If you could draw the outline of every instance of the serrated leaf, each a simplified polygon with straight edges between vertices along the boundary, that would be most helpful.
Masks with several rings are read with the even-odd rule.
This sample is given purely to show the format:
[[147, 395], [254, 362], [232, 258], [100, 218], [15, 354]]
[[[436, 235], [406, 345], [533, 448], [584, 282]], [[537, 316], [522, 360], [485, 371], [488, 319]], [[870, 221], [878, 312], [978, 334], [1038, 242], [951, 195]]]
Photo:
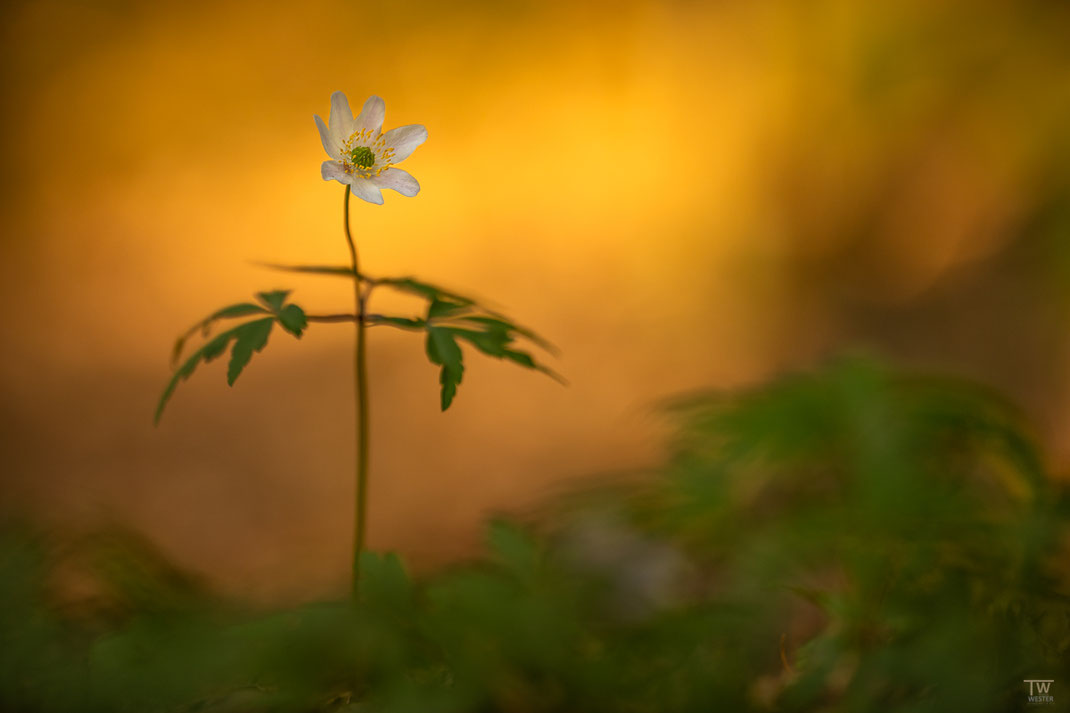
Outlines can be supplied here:
[[232, 386], [251, 358], [253, 353], [261, 351], [266, 344], [275, 320], [274, 318], [266, 318], [246, 323], [234, 329], [236, 340], [231, 353], [231, 357], [228, 367], [227, 379], [228, 385]]
[[367, 316], [368, 322], [372, 324], [385, 324], [406, 329], [423, 329], [426, 324], [425, 320], [417, 318], [405, 318], [374, 314]]
[[498, 330], [484, 332], [459, 328], [451, 328], [456, 337], [463, 338], [485, 354], [499, 358], [505, 357], [507, 351], [506, 347], [513, 340], [507, 332]]
[[267, 310], [260, 306], [253, 303], [239, 303], [222, 308], [211, 315], [205, 322], [225, 318], [231, 318], [251, 315], [252, 314], [267, 313]]
[[277, 318], [281, 326], [296, 337], [301, 338], [304, 329], [307, 327], [307, 318], [302, 308], [295, 304], [288, 304], [278, 312]]
[[172, 351], [170, 362], [173, 368], [180, 359], [186, 342], [188, 337], [187, 335], [182, 335], [176, 339]]
[[568, 380], [562, 375], [550, 368], [542, 364], [536, 362], [533, 370], [540, 372], [554, 380], [563, 386], [568, 386], [569, 384]]
[[567, 385], [567, 380], [551, 369], [537, 362], [529, 353], [519, 350], [507, 348], [512, 341], [512, 337], [497, 330], [489, 332], [479, 332], [457, 328], [453, 328], [453, 334], [468, 341], [484, 353], [497, 358], [511, 361], [521, 366], [541, 372], [563, 385]]
[[514, 324], [503, 318], [485, 316], [481, 315], [464, 315], [457, 319], [484, 326], [487, 331], [503, 331], [507, 333], [511, 331], [519, 332], [518, 328]]
[[307, 318], [302, 308], [293, 304], [282, 306], [289, 291], [260, 292], [257, 296], [270, 310], [253, 303], [242, 303], [228, 306], [218, 310], [176, 340], [172, 353], [172, 363], [177, 362], [186, 343], [191, 335], [199, 329], [206, 331], [213, 320], [259, 314], [271, 314], [274, 310], [275, 316], [246, 322], [220, 334], [208, 341], [175, 370], [157, 405], [154, 422], [158, 423], [165, 407], [180, 382], [189, 378], [200, 362], [209, 362], [225, 352], [230, 342], [234, 341], [227, 377], [228, 384], [232, 385], [248, 363], [253, 353], [263, 350], [276, 319], [288, 332], [299, 338], [307, 325]]
[[219, 356], [224, 352], [229, 341], [236, 336], [240, 326], [218, 335], [203, 346], [201, 350], [203, 360], [207, 362], [211, 361]]
[[218, 310], [197, 324], [177, 339], [172, 350], [171, 361], [172, 368], [180, 360], [182, 352], [189, 337], [199, 330], [207, 338], [212, 323], [220, 319], [240, 317], [255, 314], [268, 314], [270, 311], [259, 305], [252, 303], [238, 303]]
[[431, 362], [442, 367], [440, 374], [441, 394], [441, 409], [444, 411], [448, 409], [456, 393], [457, 388], [463, 377], [463, 357], [462, 352], [454, 337], [451, 329], [443, 327], [429, 327], [426, 345], [427, 353]]
[[154, 422], [158, 423], [165, 407], [180, 382], [189, 378], [201, 361], [208, 362], [217, 357], [224, 352], [228, 343], [236, 337], [238, 330], [242, 328], [239, 326], [218, 335], [197, 350], [174, 372], [159, 401], [155, 413]]
[[467, 305], [473, 305], [477, 303], [474, 299], [458, 294], [427, 282], [420, 281], [410, 277], [402, 278], [379, 278], [373, 281], [377, 284], [388, 286], [403, 292], [420, 296], [430, 301], [443, 298], [450, 301]]
[[504, 329], [524, 337], [551, 354], [557, 354], [559, 350], [553, 344], [530, 329], [515, 324], [502, 315], [494, 313], [494, 316], [474, 315], [458, 317], [461, 320], [485, 325], [493, 329]]
[[[491, 319], [477, 323], [487, 327], [487, 331], [481, 331], [451, 326], [439, 326], [428, 329], [446, 331], [452, 344], [456, 346], [456, 339], [463, 339], [484, 353], [495, 358], [508, 360], [521, 366], [541, 372], [566, 386], [567, 381], [557, 373], [545, 366], [540, 364], [527, 352], [508, 348], [514, 339], [508, 328], [509, 324], [505, 320]], [[448, 406], [456, 389], [455, 384], [447, 397], [446, 381], [443, 381], [443, 411]], [[431, 353], [431, 345], [429, 340], [429, 354], [434, 362], [434, 357]], [[442, 378], [447, 379], [445, 372]]]
[[281, 310], [286, 298], [291, 292], [287, 290], [276, 290], [274, 291], [257, 293], [257, 298], [261, 300], [272, 312], [278, 312]]
[[507, 349], [503, 352], [502, 357], [527, 368], [536, 369], [538, 366], [532, 356], [528, 353], [517, 350], [511, 350]]
[[463, 303], [446, 300], [436, 297], [431, 302], [428, 309], [428, 320], [436, 318], [447, 317], [461, 310], [465, 309], [468, 305]]

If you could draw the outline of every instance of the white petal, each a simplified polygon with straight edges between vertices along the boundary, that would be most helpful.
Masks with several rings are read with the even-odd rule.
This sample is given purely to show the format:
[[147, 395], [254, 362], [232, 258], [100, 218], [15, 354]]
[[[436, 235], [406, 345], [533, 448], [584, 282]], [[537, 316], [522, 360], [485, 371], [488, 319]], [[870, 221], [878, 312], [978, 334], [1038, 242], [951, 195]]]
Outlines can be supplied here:
[[359, 115], [356, 119], [352, 131], [363, 129], [369, 129], [373, 134], [377, 134], [381, 129], [385, 116], [385, 103], [379, 96], [372, 95], [365, 103]]
[[353, 175], [346, 172], [342, 163], [338, 161], [324, 161], [321, 165], [321, 175], [324, 180], [337, 180], [345, 184], [351, 184], [353, 180]]
[[410, 174], [403, 170], [395, 168], [388, 168], [380, 175], [369, 179], [378, 187], [384, 189], [391, 189], [396, 191], [404, 196], [411, 197], [415, 196], [420, 190], [420, 186], [417, 180]]
[[331, 135], [327, 126], [318, 115], [313, 115], [320, 133], [321, 141], [326, 152], [331, 156], [340, 156], [342, 147], [340, 143], [335, 143]]
[[384, 201], [379, 188], [373, 184], [370, 179], [354, 176], [352, 179], [352, 193], [359, 198], [371, 203], [382, 205]]
[[345, 94], [339, 91], [331, 94], [331, 108], [328, 125], [331, 145], [338, 147], [338, 151], [329, 155], [339, 156], [343, 142], [354, 132], [354, 120]]
[[422, 125], [408, 125], [389, 130], [383, 136], [386, 148], [393, 148], [395, 152], [390, 161], [394, 163], [398, 163], [408, 157], [416, 148], [427, 140], [428, 136], [427, 129]]

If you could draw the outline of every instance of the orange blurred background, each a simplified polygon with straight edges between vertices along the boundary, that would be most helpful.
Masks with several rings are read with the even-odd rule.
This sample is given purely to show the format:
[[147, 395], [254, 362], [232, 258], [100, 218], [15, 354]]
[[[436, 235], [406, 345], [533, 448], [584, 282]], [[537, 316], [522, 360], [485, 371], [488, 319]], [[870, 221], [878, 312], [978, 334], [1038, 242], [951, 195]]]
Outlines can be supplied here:
[[345, 281], [268, 273], [251, 262], [345, 263], [341, 186], [318, 177], [323, 153], [311, 115], [327, 115], [331, 91], [345, 90], [355, 110], [373, 92], [387, 101], [386, 128], [422, 122], [431, 137], [404, 165], [423, 185], [415, 200], [388, 191], [384, 207], [355, 203], [353, 226], [369, 274], [413, 275], [480, 295], [559, 344], [569, 387], [473, 354], [452, 410], [438, 412], [437, 378], [417, 336], [383, 329], [371, 331], [372, 426], [371, 545], [399, 551], [420, 568], [472, 552], [487, 514], [526, 507], [580, 477], [656, 464], [666, 432], [657, 401], [694, 388], [741, 386], [854, 347], [992, 382], [1023, 404], [1062, 467], [1070, 453], [1067, 319], [1070, 269], [1070, 11], [1051, 2], [846, 2], [458, 2], [160, 2], [47, 0], [7, 3], [2, 11], [4, 111], [0, 283], [4, 314], [0, 385], [5, 504], [54, 524], [130, 523], [178, 561], [242, 596], [284, 600], [343, 590], [347, 579], [352, 508], [351, 328], [316, 324], [299, 343], [277, 332], [232, 390], [215, 362], [181, 386], [157, 430], [151, 420], [175, 335], [211, 311], [265, 289], [292, 286], [296, 303], [321, 314], [350, 307]]

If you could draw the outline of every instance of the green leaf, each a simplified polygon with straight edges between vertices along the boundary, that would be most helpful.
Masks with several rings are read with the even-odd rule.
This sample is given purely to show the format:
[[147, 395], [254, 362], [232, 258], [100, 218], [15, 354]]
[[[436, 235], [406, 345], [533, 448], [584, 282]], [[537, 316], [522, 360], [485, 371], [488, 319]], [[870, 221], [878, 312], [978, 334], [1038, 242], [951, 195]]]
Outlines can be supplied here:
[[514, 324], [503, 318], [485, 316], [481, 315], [467, 315], [457, 318], [464, 321], [484, 326], [487, 331], [502, 331], [506, 332], [515, 331], [519, 333], [521, 331]]
[[462, 380], [464, 368], [462, 362], [463, 356], [460, 348], [455, 340], [451, 329], [442, 327], [429, 327], [426, 345], [427, 354], [431, 362], [442, 367], [440, 375], [441, 393], [441, 409], [444, 411], [448, 409], [456, 393], [457, 387]]
[[436, 297], [431, 302], [428, 309], [428, 320], [441, 317], [447, 317], [456, 312], [464, 309], [468, 306], [467, 304], [445, 300]]
[[483, 332], [459, 328], [451, 328], [455, 336], [462, 338], [469, 342], [484, 353], [501, 359], [506, 356], [506, 346], [513, 340], [507, 332], [498, 330]]
[[228, 385], [232, 385], [250, 360], [254, 351], [260, 352], [266, 344], [275, 320], [274, 318], [266, 318], [246, 323], [234, 329], [236, 340], [232, 350], [231, 357], [228, 367], [227, 379]]
[[379, 610], [387, 609], [402, 610], [410, 603], [413, 595], [413, 586], [398, 555], [392, 552], [382, 554], [366, 551], [359, 554], [361, 575], [360, 588], [360, 599]]
[[497, 358], [511, 361], [521, 366], [541, 372], [563, 385], [567, 385], [567, 380], [551, 369], [537, 362], [529, 353], [519, 350], [507, 348], [512, 341], [512, 336], [496, 328], [492, 331], [482, 332], [457, 328], [451, 328], [455, 336], [464, 339], [486, 354]]
[[229, 342], [237, 336], [240, 326], [218, 335], [198, 349], [175, 371], [159, 400], [153, 422], [158, 423], [165, 407], [180, 382], [189, 378], [195, 370], [198, 364], [202, 361], [206, 363], [217, 357], [224, 352]]
[[487, 534], [489, 548], [498, 562], [508, 570], [524, 579], [530, 578], [539, 568], [541, 556], [538, 545], [531, 535], [513, 524], [503, 520], [495, 520], [490, 523]]
[[385, 324], [405, 329], [423, 329], [426, 324], [425, 320], [417, 318], [405, 318], [373, 314], [367, 316], [368, 322], [372, 324]]
[[291, 292], [287, 290], [277, 290], [275, 291], [257, 293], [257, 297], [273, 312], [277, 313], [281, 310], [287, 296]]
[[277, 318], [281, 326], [296, 337], [300, 338], [304, 329], [307, 327], [307, 318], [302, 308], [295, 304], [289, 304], [278, 311]]
[[255, 263], [260, 266], [272, 269], [289, 272], [317, 274], [323, 274], [347, 277], [352, 277], [354, 274], [352, 267], [346, 266], [299, 265], [285, 265], [269, 263]]
[[[569, 382], [565, 377], [552, 369], [542, 364], [535, 362], [532, 368], [536, 371], [540, 372], [554, 380], [563, 386], [568, 386]], [[522, 361], [522, 357], [527, 355], [521, 352], [515, 352], [515, 358], [513, 354], [509, 354], [505, 357], [523, 365]]]
[[172, 364], [177, 363], [190, 336], [200, 329], [206, 333], [212, 322], [218, 319], [229, 318], [258, 314], [275, 314], [270, 317], [249, 321], [220, 334], [208, 341], [175, 370], [157, 405], [154, 420], [157, 424], [167, 403], [180, 382], [189, 378], [200, 362], [208, 362], [224, 353], [231, 341], [234, 341], [227, 376], [228, 385], [232, 385], [251, 359], [253, 353], [261, 351], [266, 344], [274, 322], [278, 321], [286, 331], [300, 338], [307, 325], [307, 318], [302, 308], [295, 304], [283, 305], [290, 291], [280, 290], [258, 293], [258, 297], [268, 308], [252, 303], [241, 303], [228, 306], [218, 310], [176, 340], [172, 353]]
[[419, 296], [431, 301], [444, 298], [450, 301], [466, 305], [473, 305], [477, 303], [474, 299], [460, 295], [430, 283], [417, 280], [411, 277], [402, 278], [379, 278], [372, 281], [376, 284], [388, 286], [398, 290]]
[[172, 368], [177, 364], [180, 359], [186, 343], [188, 335], [183, 335], [177, 338], [172, 349], [171, 357], [170, 361]]
[[472, 315], [459, 317], [460, 320], [486, 325], [491, 328], [502, 329], [516, 333], [526, 338], [551, 354], [557, 354], [559, 350], [550, 342], [533, 331], [515, 324], [507, 319], [502, 315], [494, 313], [494, 316]]
[[502, 357], [527, 368], [534, 369], [539, 367], [531, 355], [523, 351], [505, 349], [503, 353]]
[[231, 338], [235, 337], [240, 327], [236, 327], [219, 335], [204, 345], [201, 350], [204, 362], [208, 362], [220, 356], [225, 350], [227, 345]]
[[213, 322], [220, 319], [239, 317], [254, 314], [269, 314], [268, 310], [254, 303], [239, 303], [222, 308], [195, 325], [177, 339], [172, 350], [171, 360], [172, 368], [180, 360], [182, 352], [188, 339], [199, 329], [206, 337]]
[[219, 319], [246, 316], [253, 314], [258, 314], [267, 313], [267, 310], [260, 306], [253, 303], [240, 303], [225, 307], [217, 311], [205, 320], [206, 323]]
[[[476, 304], [475, 300], [450, 291], [433, 284], [418, 280], [412, 277], [388, 278], [374, 278], [362, 273], [357, 273], [361, 279], [366, 280], [373, 284], [389, 286], [395, 289], [422, 297], [430, 301], [440, 297], [466, 304]], [[261, 266], [277, 270], [289, 272], [332, 275], [352, 278], [355, 274], [352, 268], [348, 266], [305, 265], [288, 265], [269, 263], [256, 263]]]

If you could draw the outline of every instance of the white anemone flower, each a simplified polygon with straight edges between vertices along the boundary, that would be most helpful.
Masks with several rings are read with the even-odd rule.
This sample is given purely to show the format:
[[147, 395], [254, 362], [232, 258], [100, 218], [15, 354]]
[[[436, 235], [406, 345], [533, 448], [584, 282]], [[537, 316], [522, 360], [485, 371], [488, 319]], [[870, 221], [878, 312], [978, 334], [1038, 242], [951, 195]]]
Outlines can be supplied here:
[[381, 189], [392, 189], [407, 197], [415, 196], [421, 190], [418, 181], [407, 172], [393, 166], [406, 158], [420, 145], [427, 140], [428, 134], [424, 125], [407, 125], [382, 133], [381, 129], [385, 115], [385, 103], [379, 96], [372, 96], [366, 101], [359, 115], [354, 119], [344, 92], [334, 92], [331, 96], [331, 109], [327, 125], [317, 114], [315, 118], [324, 148], [332, 160], [322, 162], [321, 173], [324, 180], [335, 180], [350, 186], [353, 194], [370, 203], [383, 204]]

